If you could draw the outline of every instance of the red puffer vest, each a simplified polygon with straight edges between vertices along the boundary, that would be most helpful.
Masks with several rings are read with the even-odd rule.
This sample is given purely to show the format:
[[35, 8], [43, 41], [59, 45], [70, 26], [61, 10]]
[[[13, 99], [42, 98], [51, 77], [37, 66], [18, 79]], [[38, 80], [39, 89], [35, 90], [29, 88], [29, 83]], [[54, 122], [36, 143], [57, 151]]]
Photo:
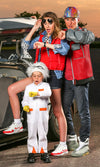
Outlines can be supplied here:
[[[61, 56], [63, 55], [56, 53], [58, 54], [54, 54], [53, 50], [51, 49], [49, 49], [49, 53], [47, 53], [47, 51], [46, 47], [42, 47], [44, 48], [41, 48], [41, 53], [39, 53], [40, 51], [40, 49], [37, 49], [36, 51], [36, 55], [35, 62], [37, 62], [40, 54], [40, 56], [41, 56], [39, 61], [43, 62], [47, 66], [49, 70], [59, 70], [63, 71], [65, 66], [65, 56]], [[60, 44], [61, 40], [57, 38], [58, 39], [53, 39], [51, 44]], [[39, 41], [42, 42], [42, 37], [45, 35], [40, 34], [40, 38]]]
[[[78, 50], [72, 51], [70, 48], [69, 54], [67, 56], [66, 65], [65, 74], [65, 78], [68, 80], [74, 80], [74, 83], [77, 85], [85, 84], [86, 83], [93, 80], [94, 79], [93, 74], [91, 62], [90, 55], [89, 46], [88, 44], [82, 45], [80, 43], [80, 49]], [[74, 42], [70, 42], [70, 47], [71, 49], [71, 45], [75, 43]]]

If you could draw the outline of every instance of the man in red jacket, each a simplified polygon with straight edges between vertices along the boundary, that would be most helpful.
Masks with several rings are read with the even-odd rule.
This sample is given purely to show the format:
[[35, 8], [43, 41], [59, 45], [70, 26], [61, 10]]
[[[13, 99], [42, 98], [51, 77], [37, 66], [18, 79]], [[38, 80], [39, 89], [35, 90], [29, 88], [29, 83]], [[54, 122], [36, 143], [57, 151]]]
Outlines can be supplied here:
[[[90, 128], [91, 124], [89, 106], [88, 92], [89, 86], [89, 82], [93, 80], [94, 79], [92, 69], [91, 61], [90, 57], [89, 44], [95, 40], [94, 34], [86, 29], [81, 29], [83, 28], [78, 27], [79, 17], [79, 11], [74, 7], [69, 7], [65, 9], [64, 18], [67, 29], [65, 31], [61, 31], [59, 35], [61, 39], [67, 39], [68, 42], [70, 46], [70, 50], [68, 55], [67, 56], [66, 60], [65, 77], [64, 85], [63, 100], [63, 106], [68, 126], [68, 146], [69, 150], [74, 150], [71, 155], [77, 157], [85, 155], [89, 153], [89, 144]], [[75, 134], [73, 122], [70, 109], [74, 99], [75, 97], [80, 118], [80, 121], [81, 125], [79, 133], [78, 142], [77, 141], [77, 135]]]

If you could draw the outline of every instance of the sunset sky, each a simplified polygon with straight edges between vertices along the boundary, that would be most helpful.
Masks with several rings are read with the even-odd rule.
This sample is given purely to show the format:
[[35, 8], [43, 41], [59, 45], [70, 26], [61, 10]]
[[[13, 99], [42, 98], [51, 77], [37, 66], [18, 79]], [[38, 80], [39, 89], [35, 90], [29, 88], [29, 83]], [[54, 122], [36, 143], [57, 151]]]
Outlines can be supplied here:
[[32, 13], [34, 13], [37, 11], [42, 15], [44, 12], [51, 11], [55, 12], [58, 16], [59, 17], [63, 17], [64, 11], [66, 7], [71, 6], [75, 6], [79, 9], [80, 13], [80, 19], [83, 23], [87, 23], [88, 25], [85, 27], [94, 32], [95, 36], [100, 37], [100, 0], [16, 0], [18, 1], [12, 0], [0, 0], [0, 18], [4, 18], [13, 17], [16, 15], [14, 14], [19, 14], [25, 11]]

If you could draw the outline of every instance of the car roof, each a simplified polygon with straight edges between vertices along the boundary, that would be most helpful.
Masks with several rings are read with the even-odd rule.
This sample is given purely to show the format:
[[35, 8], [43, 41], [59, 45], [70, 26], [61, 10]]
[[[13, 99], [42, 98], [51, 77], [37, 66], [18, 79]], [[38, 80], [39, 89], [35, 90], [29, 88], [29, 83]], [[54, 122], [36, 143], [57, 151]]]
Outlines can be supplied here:
[[31, 28], [35, 23], [36, 21], [37, 20], [30, 17], [28, 18], [1, 18], [0, 21], [0, 31], [7, 30], [15, 29], [26, 28]]
[[8, 40], [15, 38], [17, 39], [22, 38], [22, 37], [24, 34], [29, 32], [30, 30], [34, 25], [36, 21], [37, 20], [30, 17], [26, 18], [1, 18], [0, 21], [0, 41], [10, 39]]

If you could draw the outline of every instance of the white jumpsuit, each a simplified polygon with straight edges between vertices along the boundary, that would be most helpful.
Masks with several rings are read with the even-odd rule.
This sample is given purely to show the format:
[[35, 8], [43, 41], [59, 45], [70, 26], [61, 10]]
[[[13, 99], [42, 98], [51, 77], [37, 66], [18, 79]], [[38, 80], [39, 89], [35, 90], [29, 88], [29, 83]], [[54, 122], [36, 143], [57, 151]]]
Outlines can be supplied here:
[[[48, 106], [48, 100], [51, 95], [51, 90], [49, 84], [45, 82], [41, 82], [40, 84], [36, 85], [33, 83], [27, 86], [25, 90], [23, 99], [22, 104], [23, 108], [25, 106], [29, 106], [30, 110], [29, 114], [28, 112], [27, 115], [28, 133], [28, 138], [27, 143], [28, 149], [28, 153], [40, 153], [47, 152], [47, 142], [48, 124], [49, 115]], [[39, 92], [39, 95], [41, 96], [29, 97], [29, 92]]]

